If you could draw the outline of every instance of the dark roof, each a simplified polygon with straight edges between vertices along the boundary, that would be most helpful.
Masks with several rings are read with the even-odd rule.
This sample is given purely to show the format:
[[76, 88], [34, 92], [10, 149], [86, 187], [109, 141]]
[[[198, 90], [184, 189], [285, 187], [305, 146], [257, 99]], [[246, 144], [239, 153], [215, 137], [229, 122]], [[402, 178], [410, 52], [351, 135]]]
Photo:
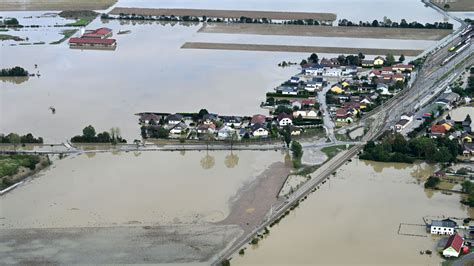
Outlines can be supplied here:
[[183, 116], [179, 114], [171, 114], [173, 115], [169, 115], [167, 118], [168, 121], [181, 121], [183, 118]]
[[457, 251], [458, 252], [460, 252], [463, 244], [463, 239], [457, 234], [455, 234], [449, 237], [445, 247], [445, 249], [451, 247]]
[[70, 38], [69, 41], [69, 43], [80, 44], [100, 44], [111, 45], [115, 43], [117, 41], [114, 39], [108, 39], [90, 38]]
[[226, 123], [240, 123], [242, 120], [242, 118], [237, 116], [221, 116], [222, 121]]
[[443, 220], [433, 220], [431, 226], [446, 227], [455, 228], [457, 225], [458, 224], [454, 221], [450, 219], [445, 219]]
[[213, 114], [204, 114], [203, 116], [203, 120], [213, 120], [217, 119], [217, 115]]
[[294, 118], [290, 115], [285, 113], [280, 113], [277, 118], [278, 121], [280, 121], [285, 118], [293, 119]]
[[260, 123], [257, 123], [251, 126], [251, 128], [252, 131], [255, 131], [261, 128], [266, 129], [266, 126], [264, 124]]
[[407, 124], [408, 122], [409, 124], [409, 120], [403, 119], [401, 119], [398, 123], [397, 121], [397, 125], [399, 125], [403, 126]]

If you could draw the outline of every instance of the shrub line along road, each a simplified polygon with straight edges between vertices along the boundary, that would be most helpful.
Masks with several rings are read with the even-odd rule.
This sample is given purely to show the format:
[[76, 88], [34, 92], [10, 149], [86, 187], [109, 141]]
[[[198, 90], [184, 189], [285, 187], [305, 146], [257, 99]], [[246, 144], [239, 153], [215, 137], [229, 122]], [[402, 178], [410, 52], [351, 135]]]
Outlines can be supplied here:
[[[436, 97], [436, 91], [440, 91], [447, 86], [454, 77], [462, 73], [464, 67], [474, 62], [474, 57], [470, 56], [474, 51], [472, 45], [444, 66], [439, 65], [448, 55], [446, 43], [442, 43], [440, 49], [433, 49], [428, 55], [422, 68], [416, 76], [412, 86], [395, 96], [386, 103], [375, 109], [359, 122], [359, 126], [370, 122], [370, 127], [367, 133], [363, 136], [363, 141], [374, 140], [396, 123], [402, 113], [411, 110], [420, 103], [420, 99], [425, 99], [430, 100]], [[275, 205], [262, 223], [251, 232], [237, 240], [233, 245], [216, 257], [213, 264], [216, 265], [229, 258], [245, 245], [251, 241], [256, 235], [280, 217], [325, 180], [330, 174], [334, 172], [348, 160], [357, 154], [363, 148], [363, 144], [357, 144], [350, 149], [340, 153], [324, 164], [314, 173], [312, 178], [287, 198], [279, 201]], [[451, 42], [452, 45], [460, 40], [459, 34], [466, 25], [462, 23], [461, 29], [455, 32]], [[452, 74], [446, 75], [444, 74], [452, 72]], [[456, 66], [461, 63], [460, 67]]]

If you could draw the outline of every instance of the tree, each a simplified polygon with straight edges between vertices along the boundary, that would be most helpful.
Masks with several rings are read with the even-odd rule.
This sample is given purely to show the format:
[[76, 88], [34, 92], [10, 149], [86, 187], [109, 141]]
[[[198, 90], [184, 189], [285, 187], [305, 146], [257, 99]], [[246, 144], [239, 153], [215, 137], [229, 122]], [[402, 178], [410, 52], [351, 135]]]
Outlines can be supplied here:
[[395, 59], [393, 55], [391, 54], [387, 54], [385, 60], [386, 58], [385, 62], [387, 66], [391, 66], [395, 63]]
[[292, 140], [291, 131], [290, 127], [288, 124], [287, 127], [286, 125], [282, 131], [282, 133], [283, 139], [287, 147], [290, 147], [290, 144]]
[[300, 63], [301, 66], [308, 64], [307, 60], [303, 59]]
[[203, 115], [206, 115], [210, 113], [205, 109], [201, 109], [198, 113], [198, 118], [201, 119], [205, 116]]
[[465, 119], [463, 120], [466, 122], [471, 123], [471, 118], [469, 114], [467, 114]]
[[10, 143], [14, 145], [14, 150], [16, 150], [17, 145], [20, 144], [21, 140], [20, 136], [18, 134], [14, 133], [10, 133], [7, 137], [9, 142]]
[[93, 126], [90, 125], [86, 127], [83, 130], [83, 135], [86, 140], [90, 140], [94, 138], [96, 136], [96, 132]]
[[402, 54], [401, 54], [398, 61], [401, 63], [405, 61], [405, 56]]
[[316, 53], [312, 53], [308, 59], [313, 63], [318, 63], [319, 59], [317, 54]]
[[297, 141], [292, 141], [291, 143], [291, 147], [292, 155], [294, 159], [301, 159], [303, 152], [301, 144]]
[[358, 55], [359, 59], [361, 60], [365, 59], [365, 55], [364, 54], [360, 52]]

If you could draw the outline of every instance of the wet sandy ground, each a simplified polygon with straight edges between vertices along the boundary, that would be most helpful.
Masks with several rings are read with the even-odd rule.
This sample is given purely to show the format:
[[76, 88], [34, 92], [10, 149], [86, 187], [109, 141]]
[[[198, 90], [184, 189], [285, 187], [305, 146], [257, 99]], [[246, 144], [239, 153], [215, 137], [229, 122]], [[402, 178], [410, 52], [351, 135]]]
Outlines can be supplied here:
[[257, 225], [261, 223], [273, 204], [277, 201], [278, 194], [286, 179], [286, 178], [290, 172], [291, 167], [289, 163], [278, 162], [273, 164], [265, 171], [249, 184], [245, 185], [237, 194], [238, 195], [233, 201], [229, 216], [217, 224], [238, 224], [247, 233], [253, 230]]
[[307, 46], [285, 45], [254, 44], [230, 43], [195, 42], [194, 42], [186, 42], [180, 47], [183, 49], [199, 49], [222, 50], [252, 51], [284, 52], [307, 53], [322, 53], [345, 54], [356, 54], [360, 52], [369, 55], [382, 55], [390, 53], [397, 56], [403, 54], [406, 56], [416, 56], [422, 52], [422, 50], [410, 49], [394, 49], [372, 48], [362, 48], [340, 47]]
[[0, 264], [38, 265], [103, 264], [145, 264], [168, 263], [187, 263], [207, 265], [212, 256], [218, 252], [240, 235], [242, 231], [238, 226], [210, 225], [181, 225], [177, 226], [139, 227], [103, 227], [67, 228], [17, 229], [1, 230], [0, 247]]
[[212, 33], [248, 34], [263, 35], [305, 36], [332, 37], [372, 38], [391, 39], [418, 40], [440, 40], [452, 32], [452, 30], [428, 29], [419, 29], [372, 27], [340, 27], [318, 26], [292, 25], [264, 24], [237, 24], [215, 23], [213, 24], [204, 24], [199, 30], [199, 32]]

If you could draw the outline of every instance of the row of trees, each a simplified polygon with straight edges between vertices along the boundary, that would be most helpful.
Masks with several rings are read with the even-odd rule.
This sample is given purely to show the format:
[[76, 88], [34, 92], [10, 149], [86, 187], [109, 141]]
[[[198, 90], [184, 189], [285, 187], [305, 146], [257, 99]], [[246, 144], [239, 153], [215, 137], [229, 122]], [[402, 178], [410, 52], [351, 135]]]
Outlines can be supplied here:
[[7, 68], [0, 70], [0, 76], [7, 77], [25, 76], [28, 76], [28, 71], [18, 66], [11, 68]]
[[[365, 59], [365, 55], [362, 53], [357, 54], [359, 55], [339, 55], [337, 58], [337, 62], [339, 65], [346, 66], [361, 66], [362, 64], [362, 60]], [[392, 54], [387, 54], [385, 57], [385, 61], [384, 65], [387, 66], [391, 66], [397, 63], [401, 63], [405, 61], [405, 57], [403, 54], [399, 56], [398, 62]], [[319, 61], [318, 55], [314, 53], [307, 58], [308, 59], [303, 59], [300, 63], [301, 67], [302, 66], [309, 64], [317, 64]]]
[[40, 137], [36, 138], [30, 133], [21, 136], [15, 133], [11, 133], [7, 135], [0, 134], [0, 143], [20, 144], [38, 143], [42, 144], [44, 139]]
[[363, 152], [360, 156], [361, 159], [386, 162], [401, 162], [412, 163], [414, 160], [419, 159], [426, 160], [432, 162], [446, 163], [455, 161], [460, 149], [457, 141], [446, 138], [438, 138], [434, 139], [427, 137], [414, 138], [407, 141], [400, 133], [389, 133], [378, 143], [371, 141], [368, 142], [364, 148]]
[[126, 143], [126, 140], [122, 138], [120, 133], [120, 129], [115, 127], [110, 129], [110, 132], [105, 131], [97, 134], [95, 129], [93, 126], [89, 125], [82, 130], [83, 134], [81, 135], [75, 136], [71, 138], [71, 142], [80, 143], [111, 143], [115, 144], [120, 143]]
[[422, 24], [416, 21], [408, 22], [404, 19], [401, 20], [400, 23], [396, 22], [393, 22], [389, 19], [384, 19], [384, 21], [373, 20], [372, 22], [366, 21], [367, 22], [359, 21], [358, 23], [350, 21], [346, 19], [343, 19], [338, 22], [338, 26], [347, 26], [370, 27], [378, 27], [401, 28], [415, 28], [438, 29], [453, 29], [453, 24], [446, 22], [436, 22], [432, 24], [428, 23]]
[[452, 91], [459, 94], [462, 97], [474, 97], [474, 67], [471, 67], [470, 70], [470, 74], [466, 88], [464, 89], [459, 85], [452, 88]]

